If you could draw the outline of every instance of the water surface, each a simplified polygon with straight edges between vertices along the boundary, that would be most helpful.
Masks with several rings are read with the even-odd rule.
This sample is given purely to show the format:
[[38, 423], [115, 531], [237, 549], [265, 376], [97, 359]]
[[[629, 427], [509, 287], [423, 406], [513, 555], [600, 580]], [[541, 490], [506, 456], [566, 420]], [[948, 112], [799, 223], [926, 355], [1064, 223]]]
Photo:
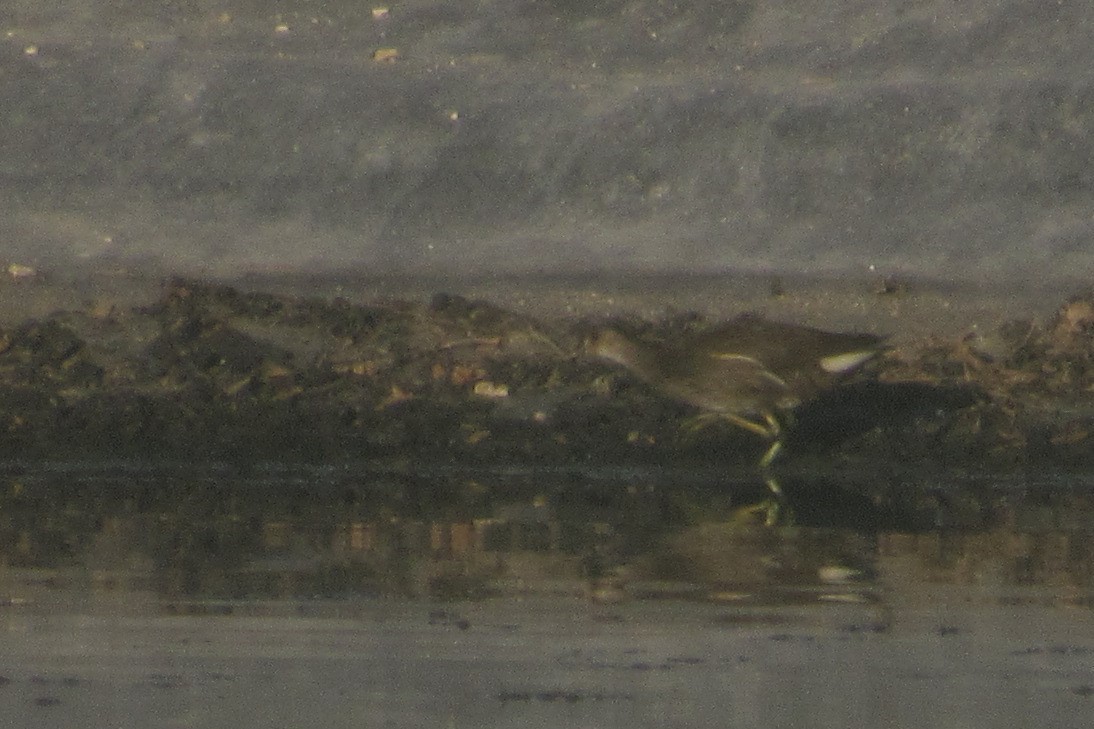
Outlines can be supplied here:
[[466, 473], [370, 472], [349, 467], [306, 469], [117, 465], [105, 468], [77, 465], [6, 469], [0, 501], [0, 627], [0, 713], [14, 726], [298, 726], [322, 716], [327, 726], [857, 726], [1082, 726], [1094, 700], [1094, 622], [1091, 618], [1093, 481], [1081, 476], [884, 483], [878, 477], [812, 481], [798, 474], [783, 480], [790, 499], [773, 527], [763, 484], [696, 473], [523, 471]]

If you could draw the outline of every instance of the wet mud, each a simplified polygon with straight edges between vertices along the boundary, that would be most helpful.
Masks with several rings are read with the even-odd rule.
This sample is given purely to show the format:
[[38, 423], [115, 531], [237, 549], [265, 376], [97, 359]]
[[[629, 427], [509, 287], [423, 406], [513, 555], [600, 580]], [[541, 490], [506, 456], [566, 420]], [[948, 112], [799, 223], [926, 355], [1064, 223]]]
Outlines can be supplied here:
[[[540, 465], [563, 469], [640, 468], [747, 468], [767, 448], [760, 438], [733, 426], [681, 427], [694, 410], [665, 398], [618, 368], [584, 355], [583, 342], [607, 318], [592, 316], [531, 316], [482, 300], [437, 292], [428, 301], [379, 299], [371, 303], [255, 291], [195, 280], [171, 279], [154, 302], [135, 306], [104, 301], [8, 324], [0, 332], [0, 457], [9, 461], [152, 461], [354, 463], [391, 468], [497, 468]], [[1091, 467], [1094, 456], [1094, 293], [1070, 298], [1045, 320], [1009, 321], [990, 337], [935, 335], [902, 339], [862, 373], [798, 409], [781, 466], [819, 472], [842, 467], [953, 468], [1004, 473]], [[678, 312], [657, 320], [614, 315], [609, 322], [654, 338], [701, 330], [715, 322], [698, 313]]]

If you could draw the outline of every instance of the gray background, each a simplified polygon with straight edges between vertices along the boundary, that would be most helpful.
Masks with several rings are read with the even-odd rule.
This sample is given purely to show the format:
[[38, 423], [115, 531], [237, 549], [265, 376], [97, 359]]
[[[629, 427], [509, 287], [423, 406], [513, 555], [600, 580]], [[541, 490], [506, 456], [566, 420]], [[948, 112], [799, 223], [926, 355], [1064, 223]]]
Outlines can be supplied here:
[[[961, 282], [1088, 281], [1094, 271], [1094, 5], [1038, 0], [834, 1], [481, 0], [392, 2], [388, 19], [374, 20], [370, 3], [353, 1], [181, 0], [176, 2], [8, 0], [0, 16], [0, 261], [85, 270], [103, 266], [233, 275], [246, 271], [434, 275], [659, 271], [681, 273], [729, 270], [833, 275], [908, 274]], [[382, 46], [399, 49], [395, 64], [375, 63], [371, 53]]]

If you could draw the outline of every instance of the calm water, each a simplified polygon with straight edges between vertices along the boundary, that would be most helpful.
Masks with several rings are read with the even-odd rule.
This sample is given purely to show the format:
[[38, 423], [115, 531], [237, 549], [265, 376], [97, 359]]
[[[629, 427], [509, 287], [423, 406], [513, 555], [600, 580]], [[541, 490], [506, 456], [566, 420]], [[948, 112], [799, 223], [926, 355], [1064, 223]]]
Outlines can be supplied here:
[[314, 470], [125, 467], [102, 469], [74, 466], [29, 470], [8, 466], [0, 482], [0, 714], [19, 726], [298, 726], [323, 720], [326, 726], [1024, 726], [1079, 727], [1094, 709], [1094, 538], [1094, 477], [904, 479], [787, 477], [782, 484], [790, 496], [775, 525], [762, 483], [698, 473], [369, 473], [346, 467]]

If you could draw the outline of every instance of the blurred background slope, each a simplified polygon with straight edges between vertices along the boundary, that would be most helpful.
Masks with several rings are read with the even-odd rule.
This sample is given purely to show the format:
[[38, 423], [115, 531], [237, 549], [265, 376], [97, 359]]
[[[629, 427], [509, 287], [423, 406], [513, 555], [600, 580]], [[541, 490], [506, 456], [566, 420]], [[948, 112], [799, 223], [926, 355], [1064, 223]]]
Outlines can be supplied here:
[[1031, 1], [793, 2], [612, 0], [350, 1], [182, 0], [178, 2], [11, 0], [0, 16], [0, 260], [38, 266], [118, 266], [231, 275], [249, 271], [443, 275], [652, 271], [682, 273], [726, 270], [826, 274], [894, 272], [978, 283], [1023, 279], [1088, 280], [1094, 270], [1094, 87], [1094, 8], [1084, 3]]

